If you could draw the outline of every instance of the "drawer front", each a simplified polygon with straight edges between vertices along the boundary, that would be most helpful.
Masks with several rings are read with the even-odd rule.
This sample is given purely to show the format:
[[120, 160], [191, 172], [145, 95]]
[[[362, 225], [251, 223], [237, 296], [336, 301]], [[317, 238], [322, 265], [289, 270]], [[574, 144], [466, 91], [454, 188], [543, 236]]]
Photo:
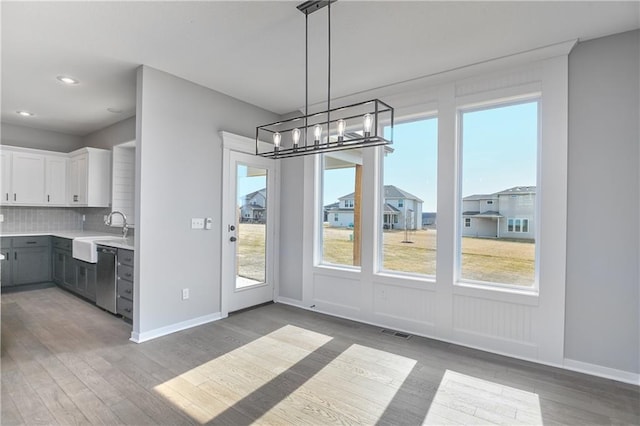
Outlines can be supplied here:
[[11, 248], [12, 240], [12, 238], [8, 237], [2, 237], [4, 238], [0, 238], [0, 248], [5, 249]]
[[118, 296], [129, 300], [133, 300], [133, 282], [122, 279], [118, 279], [117, 288]]
[[35, 247], [44, 247], [49, 246], [50, 240], [50, 236], [38, 236], [34, 237], [13, 237], [13, 241], [12, 244], [14, 248]]
[[116, 310], [118, 314], [122, 315], [124, 317], [132, 320], [133, 315], [133, 302], [127, 299], [118, 297], [117, 302]]
[[53, 237], [53, 241], [52, 243], [54, 248], [58, 248], [66, 250], [71, 250], [72, 248], [72, 241], [73, 240], [59, 237]]
[[130, 250], [122, 249], [118, 249], [118, 260], [121, 264], [126, 265], [133, 267], [134, 265], [134, 252]]
[[134, 280], [133, 269], [131, 266], [124, 265], [119, 262], [117, 272], [118, 278], [124, 280], [132, 281]]

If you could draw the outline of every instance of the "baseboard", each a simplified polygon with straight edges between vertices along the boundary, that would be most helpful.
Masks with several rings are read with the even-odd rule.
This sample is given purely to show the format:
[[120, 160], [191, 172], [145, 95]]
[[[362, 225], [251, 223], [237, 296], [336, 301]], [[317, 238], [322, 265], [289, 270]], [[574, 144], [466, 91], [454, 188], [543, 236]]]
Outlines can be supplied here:
[[565, 358], [564, 361], [564, 368], [568, 370], [574, 371], [610, 379], [638, 386], [640, 386], [640, 374], [625, 371], [602, 366]]
[[132, 331], [130, 340], [136, 343], [141, 343], [176, 332], [222, 319], [221, 313], [214, 313], [174, 324], [168, 326], [162, 327], [141, 333], [133, 332]]
[[[640, 385], [640, 374], [637, 374], [569, 359], [564, 359], [564, 364], [559, 364], [542, 361], [534, 357], [521, 355], [503, 351], [492, 350], [482, 345], [475, 345], [471, 342], [467, 342], [456, 339], [446, 339], [422, 333], [416, 333], [409, 330], [400, 330], [398, 331], [408, 332], [417, 336], [440, 341], [512, 358], [539, 364], [582, 373], [590, 375], [614, 380], [634, 385]], [[338, 314], [313, 307], [306, 306], [301, 301], [288, 298], [278, 297], [277, 302], [314, 312], [362, 323], [378, 327], [388, 327], [389, 325]]]
[[284, 297], [279, 296], [275, 301], [276, 303], [280, 303], [284, 304], [289, 305], [303, 309], [309, 309], [309, 307], [304, 305], [302, 301], [290, 298]]

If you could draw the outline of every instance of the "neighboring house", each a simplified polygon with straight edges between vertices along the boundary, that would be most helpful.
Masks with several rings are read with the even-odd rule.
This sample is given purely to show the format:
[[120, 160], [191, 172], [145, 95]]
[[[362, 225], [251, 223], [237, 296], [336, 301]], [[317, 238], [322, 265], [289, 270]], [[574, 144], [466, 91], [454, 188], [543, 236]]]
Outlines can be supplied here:
[[430, 226], [434, 226], [436, 223], [436, 212], [423, 212], [422, 215], [422, 224], [423, 228], [429, 227]]
[[509, 238], [533, 240], [535, 236], [535, 206], [536, 186], [520, 186], [511, 188], [492, 194], [477, 194], [469, 196], [463, 198], [462, 215], [463, 220], [462, 227], [462, 236], [498, 238]]
[[241, 218], [240, 222], [261, 223], [266, 223], [266, 188], [265, 188], [246, 195], [242, 200], [242, 204], [240, 208]]
[[[422, 207], [423, 201], [417, 197], [392, 185], [384, 185], [384, 202], [383, 225], [384, 229], [418, 229], [422, 227]], [[354, 215], [355, 193], [352, 193], [339, 198], [338, 203], [331, 204], [324, 207], [324, 212], [325, 220], [331, 227], [352, 227], [354, 223]]]

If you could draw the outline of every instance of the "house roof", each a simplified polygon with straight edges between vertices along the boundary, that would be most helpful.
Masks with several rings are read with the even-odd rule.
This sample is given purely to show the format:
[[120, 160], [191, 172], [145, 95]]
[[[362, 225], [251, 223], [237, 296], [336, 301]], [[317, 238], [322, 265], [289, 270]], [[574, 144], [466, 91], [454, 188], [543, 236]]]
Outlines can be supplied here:
[[266, 198], [266, 188], [265, 188], [258, 190], [245, 195], [245, 199], [250, 199], [254, 197], [258, 194], [259, 194]]
[[504, 216], [499, 213], [500, 212], [494, 211], [486, 211], [481, 213], [478, 211], [467, 211], [462, 213], [463, 216], [471, 216], [479, 218], [503, 218]]
[[475, 194], [464, 197], [462, 201], [472, 201], [487, 200], [494, 199], [501, 195], [531, 194], [536, 194], [536, 186], [518, 186], [510, 188], [491, 194]]
[[383, 212], [385, 213], [389, 213], [396, 214], [400, 212], [401, 211], [397, 208], [385, 202]]
[[[397, 187], [393, 185], [384, 185], [384, 199], [403, 199], [414, 200], [420, 202], [424, 202], [420, 198]], [[353, 192], [339, 198], [339, 200], [346, 199], [352, 199], [355, 197], [355, 193]]]
[[464, 201], [474, 201], [485, 200], [496, 199], [498, 195], [494, 194], [475, 194], [463, 198]]
[[517, 186], [502, 191], [495, 194], [497, 195], [501, 195], [522, 194], [535, 194], [536, 192], [536, 187], [534, 186]]
[[336, 202], [328, 205], [325, 205], [324, 208], [326, 210], [334, 209], [338, 207], [339, 207], [340, 202]]

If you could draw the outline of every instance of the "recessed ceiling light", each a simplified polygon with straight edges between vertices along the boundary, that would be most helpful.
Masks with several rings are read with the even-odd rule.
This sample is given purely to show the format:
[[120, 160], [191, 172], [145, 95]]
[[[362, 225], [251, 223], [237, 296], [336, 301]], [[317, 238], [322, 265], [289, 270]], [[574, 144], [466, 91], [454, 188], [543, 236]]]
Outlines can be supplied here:
[[28, 111], [23, 110], [20, 110], [16, 111], [17, 114], [24, 117], [31, 117], [35, 114]]
[[115, 114], [119, 114], [123, 113], [123, 110], [115, 108], [110, 108], [112, 107], [108, 108], [107, 107], [107, 112], [108, 111]]
[[56, 77], [58, 81], [70, 85], [74, 85], [79, 83], [79, 80], [72, 78], [72, 77], [60, 75]]

